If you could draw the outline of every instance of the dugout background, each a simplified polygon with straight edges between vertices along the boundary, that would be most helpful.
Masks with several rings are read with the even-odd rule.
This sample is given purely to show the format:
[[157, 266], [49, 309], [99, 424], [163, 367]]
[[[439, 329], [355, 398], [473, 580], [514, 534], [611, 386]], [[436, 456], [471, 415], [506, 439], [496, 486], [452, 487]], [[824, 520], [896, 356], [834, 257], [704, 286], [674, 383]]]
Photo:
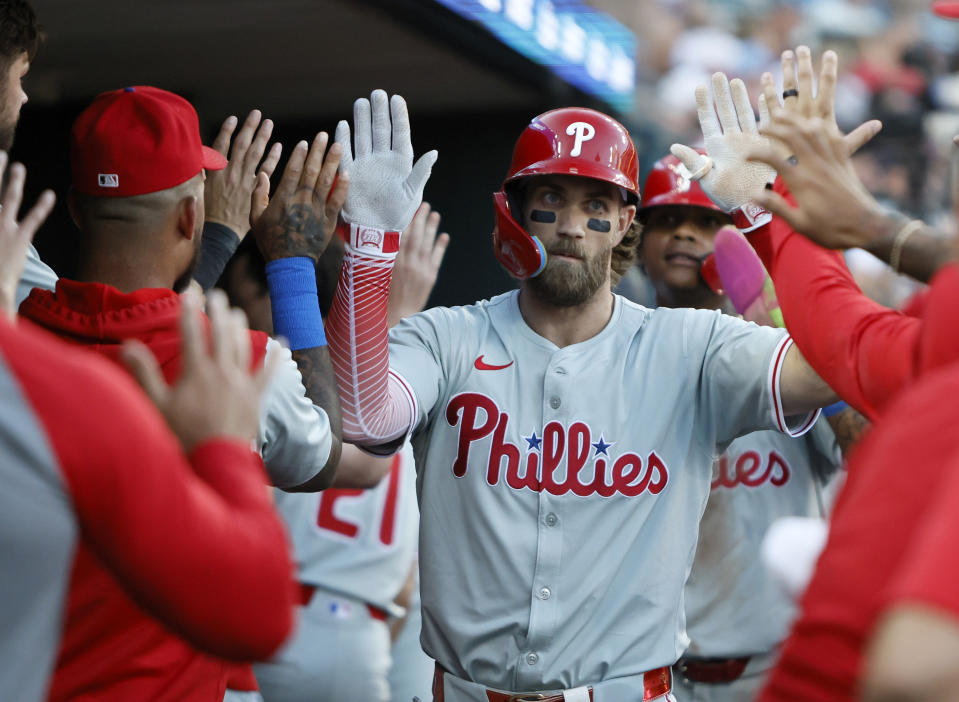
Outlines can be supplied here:
[[32, 198], [44, 187], [53, 187], [59, 196], [55, 211], [35, 241], [42, 256], [59, 274], [70, 278], [75, 269], [76, 231], [67, 212], [66, 195], [69, 184], [69, 128], [76, 115], [97, 93], [133, 84], [152, 84], [184, 95], [198, 108], [205, 143], [210, 143], [223, 119], [231, 113], [242, 119], [254, 106], [275, 121], [274, 139], [282, 140], [286, 154], [299, 139], [310, 139], [319, 129], [332, 132], [338, 119], [352, 116], [352, 101], [378, 87], [405, 96], [410, 106], [416, 155], [436, 147], [440, 156], [424, 196], [443, 216], [441, 227], [453, 237], [430, 304], [464, 304], [502, 292], [514, 283], [497, 264], [491, 250], [492, 217], [490, 196], [504, 177], [515, 139], [533, 115], [551, 108], [574, 104], [612, 111], [491, 37], [487, 32], [428, 0], [36, 0], [32, 1], [48, 36], [25, 82], [30, 101], [24, 108], [12, 156], [28, 165], [28, 195]]

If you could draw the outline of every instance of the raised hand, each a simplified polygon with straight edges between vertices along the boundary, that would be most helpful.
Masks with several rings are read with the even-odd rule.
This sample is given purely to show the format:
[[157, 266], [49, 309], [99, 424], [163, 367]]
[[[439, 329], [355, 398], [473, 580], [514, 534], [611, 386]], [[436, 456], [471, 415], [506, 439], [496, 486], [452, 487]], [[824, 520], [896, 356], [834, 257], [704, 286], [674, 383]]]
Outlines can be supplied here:
[[336, 127], [336, 142], [343, 147], [341, 174], [349, 174], [351, 186], [342, 211], [345, 222], [386, 231], [400, 232], [407, 227], [421, 201], [424, 188], [438, 155], [435, 150], [426, 153], [414, 164], [407, 105], [401, 96], [395, 95], [388, 100], [385, 90], [374, 90], [369, 100], [362, 98], [354, 102], [354, 147], [351, 152], [351, 136], [349, 124], [341, 120]]
[[337, 169], [340, 164], [342, 148], [338, 143], [333, 144], [327, 153], [328, 133], [319, 132], [308, 150], [305, 140], [298, 143], [290, 156], [274, 195], [253, 227], [253, 234], [260, 250], [267, 261], [291, 257], [309, 257], [315, 262], [325, 249], [336, 227], [337, 219], [346, 197], [350, 181], [349, 173], [341, 173], [337, 178]]
[[725, 74], [715, 73], [712, 78], [712, 101], [705, 86], [697, 86], [695, 93], [700, 124], [704, 136], [705, 156], [685, 145], [674, 144], [670, 151], [682, 161], [707, 194], [720, 208], [731, 213], [740, 209], [749, 216], [749, 222], [753, 223], [756, 215], [748, 207], [775, 176], [774, 170], [764, 164], [747, 161], [747, 156], [755, 150], [766, 145], [768, 140], [760, 134], [744, 83], [739, 78], [729, 82]]
[[[265, 207], [255, 207], [263, 199], [262, 186], [265, 180], [268, 199], [269, 180], [280, 158], [282, 147], [280, 143], [274, 143], [263, 160], [263, 156], [273, 130], [273, 123], [270, 119], [262, 120], [260, 110], [251, 110], [231, 145], [231, 139], [238, 120], [233, 116], [226, 118], [212, 146], [229, 160], [224, 170], [208, 172], [205, 184], [205, 220], [221, 224], [232, 230], [242, 239]], [[255, 189], [258, 197], [254, 202]]]
[[882, 126], [877, 120], [870, 120], [844, 136], [835, 121], [834, 102], [838, 60], [834, 52], [828, 51], [823, 54], [818, 93], [813, 89], [811, 56], [807, 47], [798, 47], [798, 70], [794, 69], [793, 52], [784, 52], [782, 60], [786, 100], [781, 105], [771, 73], [762, 75], [763, 96], [769, 112], [769, 122], [761, 131], [773, 141], [750, 151], [749, 159], [774, 167], [799, 205], [793, 208], [779, 193], [766, 191], [757, 195], [757, 203], [785, 220], [795, 230], [828, 248], [844, 248], [867, 245], [886, 218], [885, 211], [860, 181], [849, 156], [876, 134]]
[[[817, 117], [823, 120], [826, 133], [831, 137], [839, 137], [845, 143], [848, 155], [852, 155], [879, 132], [882, 125], [878, 120], [869, 120], [858, 126], [847, 135], [843, 135], [836, 121], [835, 110], [835, 94], [838, 77], [838, 56], [835, 51], [827, 50], [822, 55], [817, 89], [814, 85], [812, 56], [809, 47], [799, 46], [795, 52], [787, 50], [781, 54], [781, 63], [783, 78], [783, 109], [811, 119]], [[775, 93], [775, 84], [772, 75], [767, 72], [761, 77], [764, 102], [771, 106], [780, 105], [779, 100]], [[764, 131], [762, 122], [759, 131]]]
[[5, 180], [5, 190], [1, 199], [2, 209], [0, 213], [0, 308], [12, 320], [16, 315], [16, 288], [24, 270], [28, 247], [36, 231], [51, 212], [55, 201], [55, 196], [52, 190], [44, 190], [37, 201], [22, 220], [17, 219], [22, 201], [26, 170], [21, 163], [13, 163], [7, 173], [8, 154], [0, 150], [0, 179]]
[[208, 308], [212, 341], [212, 354], [208, 349], [201, 322], [199, 296], [192, 291], [183, 293], [180, 317], [183, 366], [177, 382], [171, 386], [166, 383], [156, 359], [148, 347], [135, 339], [124, 342], [123, 360], [187, 451], [205, 440], [222, 437], [253, 441], [258, 428], [260, 398], [276, 367], [279, 356], [274, 354], [263, 367], [252, 374], [250, 367], [250, 339], [245, 316], [241, 311], [229, 308], [224, 292], [214, 289], [208, 295]]
[[403, 232], [393, 271], [388, 306], [388, 322], [391, 327], [404, 318], [420, 311], [424, 308], [434, 285], [450, 239], [447, 233], [437, 234], [440, 218], [439, 212], [431, 211], [430, 205], [424, 202], [418, 208], [408, 228]]

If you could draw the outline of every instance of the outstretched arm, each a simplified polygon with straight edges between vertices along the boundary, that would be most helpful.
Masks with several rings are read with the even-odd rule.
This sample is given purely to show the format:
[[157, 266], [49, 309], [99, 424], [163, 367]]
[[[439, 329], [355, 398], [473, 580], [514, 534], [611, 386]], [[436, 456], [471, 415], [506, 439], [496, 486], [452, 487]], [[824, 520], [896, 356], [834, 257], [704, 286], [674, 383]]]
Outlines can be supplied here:
[[[754, 154], [778, 168], [780, 175], [773, 192], [760, 193], [757, 201], [784, 215], [749, 236], [771, 272], [789, 331], [818, 373], [849, 403], [874, 420], [885, 403], [921, 371], [954, 358], [942, 350], [955, 347], [947, 326], [933, 323], [930, 314], [959, 289], [959, 273], [948, 265], [933, 282], [924, 321], [907, 317], [874, 302], [861, 293], [838, 252], [828, 251], [793, 230], [790, 221], [831, 245], [857, 244], [870, 215], [875, 202], [856, 177], [848, 155], [874, 129], [861, 130], [855, 144], [842, 135], [835, 123], [832, 106], [836, 67], [835, 53], [825, 52], [819, 84], [820, 92], [809, 104], [779, 106], [770, 75], [763, 76], [764, 98], [770, 109], [769, 125], [763, 130], [777, 141], [776, 148], [757, 149]], [[807, 49], [799, 48], [799, 94], [811, 93], [811, 60]], [[791, 76], [791, 58], [784, 54], [784, 73]], [[921, 242], [912, 233], [904, 244]], [[783, 158], [787, 152], [796, 159]]]
[[[334, 184], [342, 147], [334, 143], [327, 152], [328, 135], [321, 131], [308, 149], [306, 142], [299, 142], [292, 152], [274, 196], [255, 224], [253, 234], [265, 259], [275, 334], [287, 337], [307, 395], [314, 404], [326, 412], [333, 437], [330, 453], [325, 465], [308, 481], [290, 490], [313, 491], [328, 487], [333, 481], [341, 447], [341, 428], [340, 409], [331, 362], [318, 304], [314, 264], [324, 250], [335, 229], [336, 218], [344, 200], [349, 180], [343, 176]], [[257, 177], [261, 182], [267, 179], [261, 172]]]
[[400, 244], [400, 233], [410, 222], [422, 199], [422, 192], [437, 154], [429, 151], [414, 164], [406, 102], [398, 95], [388, 99], [384, 90], [373, 91], [370, 100], [360, 99], [354, 103], [355, 151], [351, 151], [350, 127], [344, 120], [337, 125], [336, 140], [343, 148], [342, 176], [349, 174], [351, 186], [343, 211], [346, 245], [343, 267], [329, 319], [330, 345], [343, 411], [344, 438], [352, 442], [369, 446], [393, 443], [407, 435], [416, 416], [414, 394], [402, 378], [390, 371], [387, 332], [387, 308], [392, 274]]
[[[448, 234], [437, 234], [440, 216], [424, 202], [417, 210], [413, 220], [402, 236], [394, 270], [387, 309], [390, 328], [407, 316], [417, 313], [423, 309], [435, 282], [449, 239]], [[392, 458], [372, 455], [355, 449], [348, 444], [343, 447], [341, 461], [333, 487], [342, 488], [369, 488], [374, 486], [388, 473], [392, 463]]]

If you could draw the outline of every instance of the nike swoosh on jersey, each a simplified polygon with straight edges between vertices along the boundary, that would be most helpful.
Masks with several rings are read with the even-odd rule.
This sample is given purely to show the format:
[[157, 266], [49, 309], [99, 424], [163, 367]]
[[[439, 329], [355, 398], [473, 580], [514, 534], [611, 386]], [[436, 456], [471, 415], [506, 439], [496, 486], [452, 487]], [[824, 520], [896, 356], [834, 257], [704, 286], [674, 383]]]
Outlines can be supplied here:
[[483, 360], [484, 356], [480, 354], [474, 362], [474, 367], [478, 370], [501, 370], [513, 365], [513, 361], [502, 365], [492, 365], [487, 363]]

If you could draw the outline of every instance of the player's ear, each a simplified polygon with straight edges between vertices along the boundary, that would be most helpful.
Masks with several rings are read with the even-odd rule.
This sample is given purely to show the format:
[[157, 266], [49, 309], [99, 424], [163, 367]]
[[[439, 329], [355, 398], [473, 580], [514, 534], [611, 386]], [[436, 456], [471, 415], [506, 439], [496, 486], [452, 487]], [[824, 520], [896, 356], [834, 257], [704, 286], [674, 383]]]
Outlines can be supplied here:
[[176, 211], [177, 223], [177, 229], [185, 239], [192, 240], [196, 233], [195, 228], [196, 221], [198, 214], [198, 197], [191, 195], [180, 199], [177, 205]]
[[620, 208], [618, 218], [617, 238], [615, 239], [614, 246], [619, 244], [628, 231], [635, 218], [637, 209], [635, 205], [630, 204]]

